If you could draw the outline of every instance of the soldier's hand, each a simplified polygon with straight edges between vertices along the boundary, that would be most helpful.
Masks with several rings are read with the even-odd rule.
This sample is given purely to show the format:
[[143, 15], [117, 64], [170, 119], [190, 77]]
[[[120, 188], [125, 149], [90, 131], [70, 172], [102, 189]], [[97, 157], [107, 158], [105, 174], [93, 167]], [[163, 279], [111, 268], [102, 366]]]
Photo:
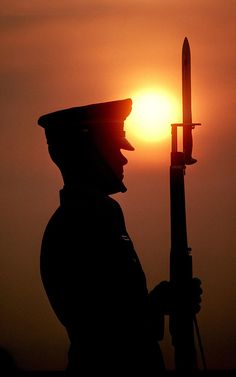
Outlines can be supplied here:
[[192, 280], [192, 303], [193, 313], [195, 314], [199, 312], [201, 308], [201, 296], [203, 292], [202, 288], [201, 287], [201, 281], [199, 278], [195, 277]]
[[[178, 297], [183, 296], [184, 298], [184, 292], [181, 291], [177, 292], [172, 282], [166, 281], [162, 281], [156, 286], [154, 288], [149, 294], [149, 298], [152, 310], [167, 315], [171, 313], [175, 306], [180, 304]], [[191, 289], [192, 312], [195, 314], [199, 312], [201, 308], [201, 296], [203, 292], [201, 286], [201, 280], [195, 276], [192, 280]]]

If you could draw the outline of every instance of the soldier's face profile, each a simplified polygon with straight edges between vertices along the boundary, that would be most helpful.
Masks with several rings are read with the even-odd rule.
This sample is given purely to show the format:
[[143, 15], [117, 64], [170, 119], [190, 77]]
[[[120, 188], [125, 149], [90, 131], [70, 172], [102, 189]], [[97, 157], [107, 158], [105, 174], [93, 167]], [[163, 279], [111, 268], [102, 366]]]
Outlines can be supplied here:
[[118, 179], [122, 181], [124, 177], [124, 168], [123, 168], [128, 162], [127, 158], [123, 155], [122, 151], [119, 145], [113, 145], [113, 143], [112, 143], [105, 146], [107, 147], [103, 149], [103, 154], [106, 160]]

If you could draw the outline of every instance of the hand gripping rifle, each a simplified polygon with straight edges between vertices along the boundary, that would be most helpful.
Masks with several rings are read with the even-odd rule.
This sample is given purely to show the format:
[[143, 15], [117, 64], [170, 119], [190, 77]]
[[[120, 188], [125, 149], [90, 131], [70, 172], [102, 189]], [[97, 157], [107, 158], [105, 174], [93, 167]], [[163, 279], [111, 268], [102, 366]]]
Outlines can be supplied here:
[[[174, 302], [170, 314], [170, 331], [175, 353], [175, 366], [177, 371], [185, 371], [189, 374], [197, 369], [197, 361], [194, 337], [194, 327], [196, 324], [196, 330], [199, 341], [200, 341], [199, 333], [195, 317], [193, 312], [191, 291], [192, 287], [192, 261], [191, 250], [188, 245], [187, 237], [184, 178], [186, 170], [186, 165], [192, 165], [198, 161], [192, 157], [192, 131], [196, 125], [200, 125], [200, 123], [193, 123], [191, 111], [191, 67], [190, 48], [187, 38], [185, 38], [182, 50], [182, 83], [183, 117], [183, 123], [179, 124], [172, 124], [172, 144], [170, 174], [170, 201], [171, 223], [171, 240], [170, 263], [170, 280], [172, 284], [174, 293]], [[183, 136], [182, 145], [182, 151], [178, 151], [178, 137], [177, 132], [181, 127]], [[202, 351], [201, 342], [199, 342], [200, 350]]]

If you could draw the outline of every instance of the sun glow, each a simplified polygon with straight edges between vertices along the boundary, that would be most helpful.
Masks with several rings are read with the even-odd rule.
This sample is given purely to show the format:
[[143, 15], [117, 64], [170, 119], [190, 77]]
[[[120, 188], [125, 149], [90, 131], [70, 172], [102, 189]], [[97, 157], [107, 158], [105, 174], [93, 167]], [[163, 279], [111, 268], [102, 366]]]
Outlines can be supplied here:
[[172, 95], [164, 91], [144, 90], [146, 91], [141, 91], [135, 94], [131, 97], [133, 102], [132, 111], [126, 122], [128, 125], [128, 131], [131, 136], [146, 142], [161, 142], [170, 137], [171, 128], [170, 127], [171, 123], [177, 123], [180, 119], [180, 111], [178, 102]]

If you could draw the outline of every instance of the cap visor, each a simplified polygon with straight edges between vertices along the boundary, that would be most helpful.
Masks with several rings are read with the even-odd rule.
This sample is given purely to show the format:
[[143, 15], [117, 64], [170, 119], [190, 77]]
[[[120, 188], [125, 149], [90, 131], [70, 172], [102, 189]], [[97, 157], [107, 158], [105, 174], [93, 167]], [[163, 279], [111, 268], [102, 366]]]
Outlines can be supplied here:
[[135, 149], [126, 138], [122, 138], [121, 145], [121, 149], [132, 151], [136, 150]]

